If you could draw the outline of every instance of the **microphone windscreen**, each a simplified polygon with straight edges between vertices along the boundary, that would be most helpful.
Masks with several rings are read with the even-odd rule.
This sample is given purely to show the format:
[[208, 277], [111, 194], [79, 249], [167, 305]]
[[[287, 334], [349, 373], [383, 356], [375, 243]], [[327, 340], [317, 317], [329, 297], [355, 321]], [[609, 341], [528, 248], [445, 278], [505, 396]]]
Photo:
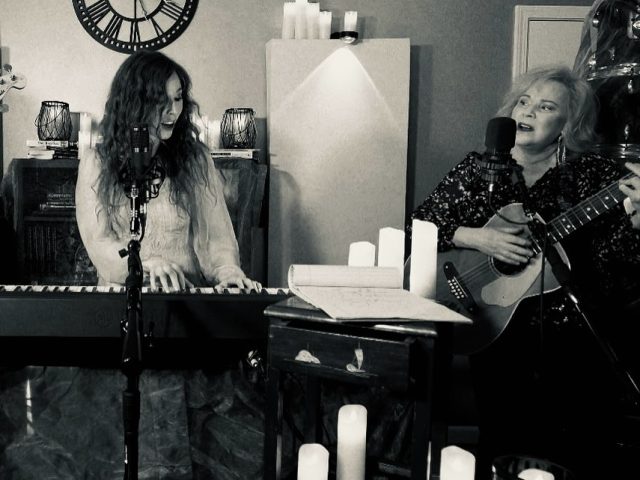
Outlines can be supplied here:
[[515, 146], [516, 128], [516, 121], [509, 117], [495, 117], [488, 121], [485, 138], [485, 145], [489, 151], [508, 152]]
[[149, 166], [149, 137], [148, 126], [145, 124], [133, 124], [130, 128], [131, 155], [132, 165], [136, 178], [138, 178], [145, 173]]

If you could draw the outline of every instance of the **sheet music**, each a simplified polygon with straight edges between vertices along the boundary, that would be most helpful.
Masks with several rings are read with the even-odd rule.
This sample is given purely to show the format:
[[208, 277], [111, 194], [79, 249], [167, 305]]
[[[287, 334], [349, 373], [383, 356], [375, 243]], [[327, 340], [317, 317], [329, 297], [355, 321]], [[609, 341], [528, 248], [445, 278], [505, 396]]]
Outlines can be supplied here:
[[366, 267], [335, 265], [294, 265], [290, 266], [288, 274], [288, 283], [300, 286], [350, 287], [402, 288], [403, 279], [401, 270], [391, 267]]
[[471, 323], [469, 319], [438, 303], [418, 296], [402, 288], [402, 272], [392, 267], [358, 267], [315, 265], [291, 265], [289, 272], [289, 287], [294, 294], [336, 319], [383, 319], [399, 321], [415, 320], [420, 321], [445, 321], [463, 323]]

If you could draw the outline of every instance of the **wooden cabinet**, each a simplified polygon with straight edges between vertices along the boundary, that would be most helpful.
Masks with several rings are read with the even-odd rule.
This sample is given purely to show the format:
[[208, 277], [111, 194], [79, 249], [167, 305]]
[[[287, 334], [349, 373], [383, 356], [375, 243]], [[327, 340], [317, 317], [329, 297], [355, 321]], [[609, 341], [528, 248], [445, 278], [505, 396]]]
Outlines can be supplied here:
[[[18, 265], [21, 284], [90, 285], [97, 283], [97, 274], [87, 254], [79, 234], [75, 217], [75, 188], [77, 177], [78, 161], [69, 159], [45, 160], [20, 158], [12, 160], [3, 183], [3, 193], [6, 214], [10, 217], [16, 233]], [[249, 159], [229, 157], [215, 159], [215, 163], [225, 181], [224, 194], [239, 244], [242, 267], [248, 275], [260, 280], [262, 259], [260, 236], [255, 234], [259, 223], [267, 167]]]
[[19, 276], [22, 283], [71, 285], [76, 284], [95, 284], [97, 277], [95, 269], [89, 260], [79, 235], [75, 218], [75, 203], [74, 198], [78, 161], [70, 159], [44, 160], [19, 158], [13, 160], [9, 167], [5, 181], [10, 185], [4, 192], [5, 198], [16, 234]]

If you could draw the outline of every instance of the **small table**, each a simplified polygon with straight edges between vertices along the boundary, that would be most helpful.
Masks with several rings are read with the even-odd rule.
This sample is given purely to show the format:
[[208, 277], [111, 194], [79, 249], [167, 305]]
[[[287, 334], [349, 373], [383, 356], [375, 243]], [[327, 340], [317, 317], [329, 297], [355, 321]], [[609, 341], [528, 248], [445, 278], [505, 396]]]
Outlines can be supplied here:
[[[410, 479], [423, 480], [427, 477], [428, 450], [431, 443], [431, 469], [429, 479], [439, 479], [440, 452], [446, 441], [446, 424], [443, 417], [451, 359], [452, 324], [443, 322], [418, 322], [414, 321], [383, 323], [379, 320], [361, 319], [347, 322], [335, 320], [296, 296], [266, 307], [265, 314], [269, 319], [264, 458], [264, 480], [276, 480], [280, 479], [282, 418], [281, 374], [285, 372], [296, 372], [306, 376], [307, 386], [304, 443], [320, 443], [322, 433], [319, 427], [320, 411], [320, 381], [324, 378], [362, 385], [381, 386], [409, 394], [415, 403], [413, 423]], [[302, 349], [311, 352], [321, 363], [313, 363], [295, 359]], [[355, 348], [362, 351], [361, 369], [345, 368], [353, 361]]]

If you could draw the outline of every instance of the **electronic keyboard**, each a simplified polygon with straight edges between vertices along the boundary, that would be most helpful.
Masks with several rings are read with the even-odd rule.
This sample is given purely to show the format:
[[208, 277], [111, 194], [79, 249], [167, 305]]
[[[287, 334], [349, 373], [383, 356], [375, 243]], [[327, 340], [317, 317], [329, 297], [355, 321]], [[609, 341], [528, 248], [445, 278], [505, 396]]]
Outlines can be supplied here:
[[[43, 345], [65, 344], [72, 344], [79, 348], [88, 348], [97, 341], [120, 342], [122, 337], [121, 321], [126, 313], [127, 301], [125, 287], [32, 285], [0, 285], [0, 360], [6, 363], [8, 355], [18, 355], [34, 353], [31, 349]], [[267, 342], [268, 321], [263, 314], [265, 307], [290, 297], [288, 289], [264, 288], [260, 291], [235, 288], [192, 288], [178, 292], [151, 291], [147, 286], [142, 289], [142, 322], [147, 343], [166, 346], [171, 342], [185, 346], [210, 344], [212, 340]]]

